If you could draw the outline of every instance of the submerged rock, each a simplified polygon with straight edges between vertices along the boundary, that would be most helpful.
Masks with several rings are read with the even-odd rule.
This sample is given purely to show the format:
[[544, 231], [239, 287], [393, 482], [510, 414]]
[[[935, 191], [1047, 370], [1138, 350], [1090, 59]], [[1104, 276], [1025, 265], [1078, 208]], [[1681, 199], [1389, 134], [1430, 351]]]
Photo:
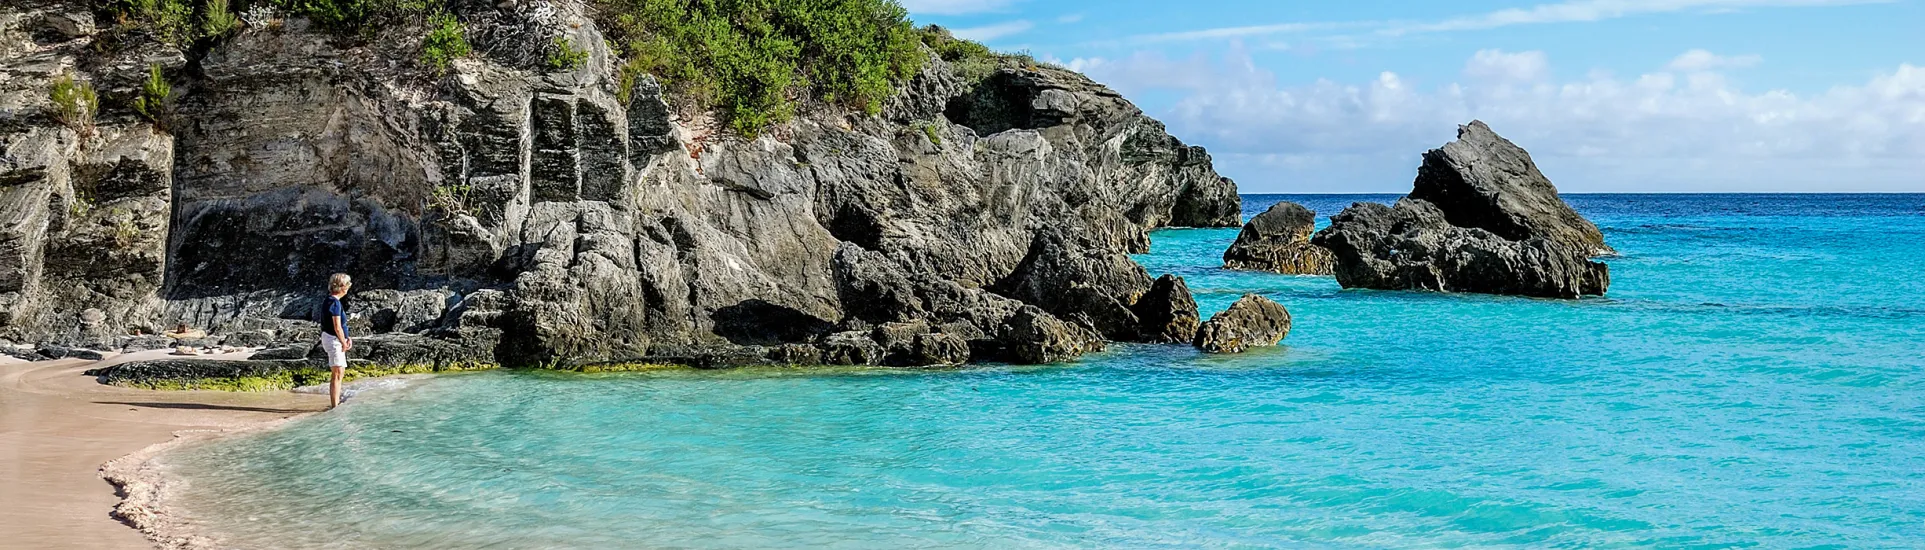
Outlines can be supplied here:
[[1328, 248], [1336, 258], [1334, 274], [1344, 288], [1488, 293], [1558, 298], [1605, 294], [1609, 284], [1608, 266], [1589, 258], [1612, 252], [1595, 226], [1566, 205], [1524, 150], [1498, 136], [1480, 121], [1460, 127], [1458, 140], [1426, 154], [1412, 193], [1392, 206], [1359, 202], [1331, 219], [1331, 225], [1311, 239], [1314, 244]]
[[1225, 269], [1267, 271], [1284, 274], [1317, 275], [1332, 275], [1335, 259], [1329, 250], [1310, 243], [1315, 228], [1316, 212], [1298, 204], [1286, 201], [1278, 203], [1255, 217], [1243, 227], [1236, 240], [1223, 256]]
[[1287, 336], [1292, 326], [1292, 319], [1286, 308], [1270, 299], [1254, 294], [1246, 294], [1227, 309], [1214, 316], [1198, 330], [1193, 342], [1193, 346], [1208, 353], [1241, 353], [1251, 347], [1261, 347], [1274, 346]]

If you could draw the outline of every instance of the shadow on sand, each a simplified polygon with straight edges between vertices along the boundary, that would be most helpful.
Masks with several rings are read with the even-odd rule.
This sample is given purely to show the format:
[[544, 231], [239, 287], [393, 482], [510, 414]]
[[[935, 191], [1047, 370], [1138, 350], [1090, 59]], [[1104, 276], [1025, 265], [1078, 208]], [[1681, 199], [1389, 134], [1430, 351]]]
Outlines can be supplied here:
[[121, 405], [162, 409], [205, 410], [237, 411], [282, 414], [298, 414], [312, 412], [316, 410], [241, 406], [197, 403], [140, 402], [102, 401], [96, 401], [95, 404]]

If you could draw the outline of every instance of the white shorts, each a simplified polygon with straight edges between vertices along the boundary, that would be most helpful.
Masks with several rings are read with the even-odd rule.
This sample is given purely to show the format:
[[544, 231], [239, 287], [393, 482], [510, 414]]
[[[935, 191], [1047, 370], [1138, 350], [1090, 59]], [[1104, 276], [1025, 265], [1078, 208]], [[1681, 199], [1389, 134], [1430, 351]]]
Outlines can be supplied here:
[[341, 368], [345, 368], [347, 365], [346, 355], [341, 341], [331, 334], [323, 334], [321, 337], [321, 346], [327, 357], [327, 363], [329, 367]]

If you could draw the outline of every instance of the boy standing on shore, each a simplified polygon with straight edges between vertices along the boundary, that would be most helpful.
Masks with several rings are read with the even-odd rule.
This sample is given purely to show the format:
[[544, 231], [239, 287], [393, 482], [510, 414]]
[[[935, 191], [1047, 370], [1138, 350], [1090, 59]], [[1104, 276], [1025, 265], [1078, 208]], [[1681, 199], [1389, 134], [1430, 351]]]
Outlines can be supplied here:
[[331, 370], [330, 391], [330, 411], [341, 403], [342, 384], [347, 364], [346, 352], [352, 349], [352, 342], [348, 332], [345, 308], [341, 300], [348, 292], [352, 285], [350, 276], [341, 272], [331, 276], [329, 282], [329, 292], [318, 309], [317, 320], [322, 327], [321, 344]]

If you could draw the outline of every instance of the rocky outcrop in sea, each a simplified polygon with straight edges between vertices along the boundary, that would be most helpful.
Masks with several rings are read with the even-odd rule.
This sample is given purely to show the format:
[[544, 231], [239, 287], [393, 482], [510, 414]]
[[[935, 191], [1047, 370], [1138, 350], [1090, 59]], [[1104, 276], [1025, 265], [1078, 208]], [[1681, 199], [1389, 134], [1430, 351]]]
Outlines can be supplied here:
[[1224, 311], [1217, 314], [1199, 328], [1193, 342], [1195, 347], [1207, 353], [1227, 354], [1242, 353], [1252, 347], [1267, 347], [1277, 345], [1292, 329], [1292, 318], [1286, 308], [1272, 300], [1255, 294], [1246, 294]]
[[1298, 204], [1282, 200], [1244, 225], [1233, 245], [1223, 255], [1225, 269], [1266, 271], [1284, 274], [1315, 275], [1331, 275], [1335, 261], [1329, 250], [1309, 242], [1315, 231], [1316, 212]]
[[[311, 301], [333, 271], [355, 275], [353, 331], [407, 336], [387, 345], [355, 346], [359, 359], [386, 349], [397, 363], [490, 360], [512, 366], [666, 362], [713, 366], [765, 363], [932, 365], [991, 360], [1036, 363], [1072, 359], [1112, 341], [1186, 341], [1197, 314], [1185, 287], [1156, 281], [1127, 255], [1148, 250], [1148, 231], [1163, 226], [1234, 227], [1241, 208], [1234, 183], [1216, 174], [1204, 149], [1183, 144], [1116, 92], [1067, 69], [1011, 61], [973, 82], [934, 55], [877, 115], [816, 104], [754, 138], [719, 129], [713, 114], [681, 110], [649, 76], [623, 80], [598, 28], [578, 1], [458, 4], [476, 53], [437, 75], [418, 65], [418, 33], [383, 33], [363, 41], [341, 41], [299, 18], [255, 14], [231, 35], [186, 50], [154, 42], [104, 42], [94, 12], [76, 2], [27, 2], [0, 22], [0, 339], [112, 350], [168, 346], [158, 335], [185, 324], [207, 334], [195, 343], [271, 346], [312, 342]], [[56, 119], [47, 89], [63, 73], [94, 84], [102, 97], [99, 115], [84, 126]], [[126, 107], [152, 66], [174, 83], [169, 111], [157, 125]], [[560, 39], [585, 47], [586, 59], [576, 67], [552, 68], [531, 54]]]
[[1526, 151], [1498, 135], [1479, 120], [1460, 127], [1458, 140], [1426, 153], [1412, 192], [1392, 206], [1359, 202], [1332, 218], [1332, 224], [1311, 240], [1335, 253], [1335, 277], [1344, 288], [1465, 292], [1565, 298], [1605, 294], [1609, 284], [1608, 266], [1590, 258], [1614, 253], [1595, 226], [1564, 203], [1549, 180], [1542, 175]]

